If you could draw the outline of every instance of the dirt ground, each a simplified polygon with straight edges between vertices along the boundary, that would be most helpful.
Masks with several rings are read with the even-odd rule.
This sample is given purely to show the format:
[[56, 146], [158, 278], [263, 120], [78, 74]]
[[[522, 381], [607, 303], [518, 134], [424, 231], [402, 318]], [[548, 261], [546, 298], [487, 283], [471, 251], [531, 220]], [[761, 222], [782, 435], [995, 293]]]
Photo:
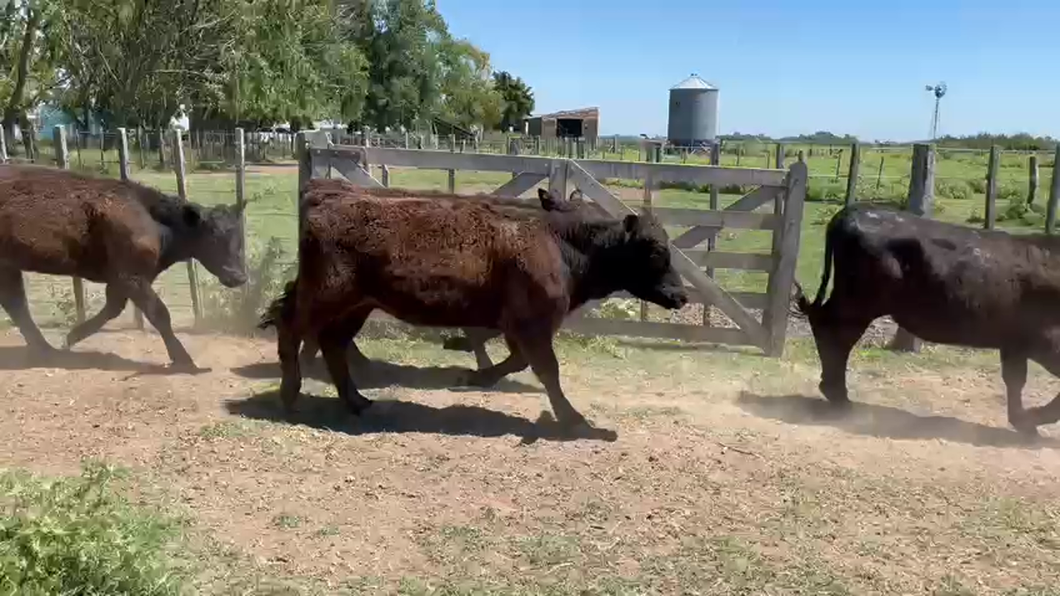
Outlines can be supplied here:
[[[361, 342], [377, 365], [357, 378], [376, 404], [359, 423], [348, 418], [326, 383], [307, 380], [296, 425], [279, 418], [274, 345], [271, 340], [180, 334], [195, 360], [213, 370], [199, 375], [168, 374], [163, 344], [155, 334], [118, 330], [93, 336], [53, 368], [28, 368], [18, 333], [0, 331], [0, 432], [8, 439], [0, 464], [51, 473], [76, 472], [83, 457], [104, 458], [132, 469], [147, 487], [190, 516], [200, 549], [200, 593], [605, 594], [1057, 594], [1060, 571], [1060, 445], [1045, 428], [1042, 439], [1029, 443], [1008, 429], [994, 357], [861, 358], [850, 378], [858, 408], [843, 416], [829, 411], [816, 391], [816, 363], [795, 357], [778, 360], [728, 352], [649, 349], [605, 342], [561, 350], [562, 378], [571, 401], [599, 426], [617, 432], [617, 440], [561, 440], [540, 417], [548, 402], [531, 372], [514, 375], [490, 392], [449, 390], [458, 366], [473, 366], [471, 355], [445, 353], [436, 345], [397, 339]], [[1060, 389], [1060, 385], [1037, 368], [1026, 401], [1039, 404]]]

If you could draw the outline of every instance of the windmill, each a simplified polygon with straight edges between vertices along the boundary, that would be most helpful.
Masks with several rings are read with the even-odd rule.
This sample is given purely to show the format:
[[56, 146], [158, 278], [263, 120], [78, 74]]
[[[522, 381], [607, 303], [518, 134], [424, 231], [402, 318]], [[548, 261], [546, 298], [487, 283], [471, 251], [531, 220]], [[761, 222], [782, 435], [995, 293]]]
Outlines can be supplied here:
[[940, 100], [945, 95], [947, 88], [946, 84], [941, 82], [936, 85], [926, 85], [925, 90], [929, 92], [933, 92], [935, 96], [935, 105], [931, 128], [931, 137], [933, 141], [937, 138], [937, 131], [938, 125]]

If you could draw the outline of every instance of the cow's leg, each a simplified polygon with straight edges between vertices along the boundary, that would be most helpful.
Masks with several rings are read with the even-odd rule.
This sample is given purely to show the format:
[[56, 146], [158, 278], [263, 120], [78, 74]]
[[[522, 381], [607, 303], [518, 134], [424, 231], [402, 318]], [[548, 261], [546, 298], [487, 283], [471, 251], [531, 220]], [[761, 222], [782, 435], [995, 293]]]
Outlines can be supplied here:
[[811, 321], [822, 369], [819, 389], [829, 401], [838, 404], [845, 404], [849, 402], [846, 378], [849, 356], [854, 346], [874, 319], [866, 317], [849, 317], [835, 316], [838, 310], [831, 307], [826, 303], [818, 321]]
[[126, 294], [119, 284], [109, 283], [106, 287], [106, 301], [102, 309], [96, 315], [76, 326], [68, 333], [64, 348], [69, 349], [81, 341], [99, 331], [108, 322], [120, 315], [124, 309], [128, 299]]
[[476, 362], [479, 370], [486, 370], [493, 366], [492, 362], [485, 347], [486, 342], [503, 334], [498, 330], [492, 330], [472, 328], [463, 328], [464, 336], [447, 338], [443, 343], [443, 349], [456, 351], [473, 352], [476, 358]]
[[[311, 365], [319, 349], [319, 344], [317, 340], [312, 338], [307, 337], [303, 342], [302, 349], [299, 357], [303, 366], [307, 366]], [[366, 366], [370, 361], [366, 355], [360, 350], [356, 343], [351, 341], [347, 353], [350, 362], [357, 366]]]
[[346, 354], [353, 339], [362, 327], [371, 311], [369, 310], [354, 313], [339, 324], [329, 326], [319, 332], [318, 339], [321, 351], [329, 372], [340, 398], [354, 415], [359, 415], [372, 404], [370, 400], [361, 395], [350, 376]]
[[49, 344], [33, 320], [28, 307], [22, 273], [17, 269], [0, 269], [0, 305], [8, 314], [19, 330], [30, 350], [40, 355], [48, 355], [56, 350]]
[[558, 362], [553, 348], [551, 333], [547, 328], [543, 328], [538, 324], [525, 325], [517, 332], [512, 335], [511, 341], [526, 358], [535, 374], [545, 387], [552, 409], [557, 421], [566, 426], [574, 426], [587, 423], [583, 415], [578, 412], [565, 396], [560, 383]]
[[530, 364], [516, 344], [509, 340], [508, 345], [510, 354], [506, 359], [495, 365], [490, 365], [468, 373], [465, 381], [467, 385], [484, 388], [490, 387], [494, 385], [507, 375], [522, 371]]
[[[1060, 333], [1049, 333], [1047, 338], [1040, 347], [1036, 347], [1030, 354], [1031, 358], [1040, 364], [1053, 375], [1060, 377]], [[1025, 409], [1023, 425], [1026, 429], [1034, 428], [1035, 434], [1037, 426], [1060, 422], [1060, 394], [1045, 405]], [[1017, 427], [1020, 431], [1027, 432], [1032, 431]]]
[[1008, 421], [1016, 429], [1023, 433], [1032, 434], [1037, 433], [1033, 420], [1023, 406], [1022, 397], [1022, 391], [1027, 381], [1028, 369], [1027, 357], [1025, 353], [1007, 348], [1001, 348], [1000, 355], [1003, 381], [1006, 387]]
[[281, 380], [280, 395], [282, 406], [286, 415], [290, 417], [294, 412], [294, 405], [300, 393], [302, 384], [301, 363], [299, 356], [300, 334], [296, 333], [290, 321], [281, 321], [276, 321], [277, 335], [277, 349], [281, 370]]
[[174, 368], [184, 370], [198, 370], [193, 360], [182, 344], [173, 332], [170, 313], [165, 305], [155, 292], [147, 280], [137, 280], [130, 283], [124, 288], [126, 293], [135, 305], [139, 307], [152, 326], [157, 330], [162, 338]]

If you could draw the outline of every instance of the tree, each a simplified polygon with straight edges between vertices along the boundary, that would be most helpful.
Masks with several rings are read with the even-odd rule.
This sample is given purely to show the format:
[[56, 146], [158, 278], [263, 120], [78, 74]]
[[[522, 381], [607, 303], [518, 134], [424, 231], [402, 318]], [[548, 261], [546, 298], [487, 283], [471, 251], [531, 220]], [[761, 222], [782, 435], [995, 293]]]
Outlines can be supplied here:
[[[54, 0], [10, 0], [0, 11], [0, 93], [0, 105], [2, 109], [2, 128], [10, 147], [14, 147], [14, 126], [16, 122], [24, 131], [29, 129], [28, 113], [49, 97], [59, 80], [56, 65], [60, 57], [61, 45], [58, 41], [61, 37], [58, 6]], [[28, 145], [29, 139], [24, 134], [24, 140]]]
[[521, 126], [522, 121], [533, 112], [535, 105], [534, 95], [530, 87], [520, 77], [514, 77], [506, 71], [500, 71], [493, 74], [494, 85], [502, 100], [502, 107], [500, 123], [500, 129], [507, 132], [510, 127], [518, 130]]
[[448, 39], [439, 44], [439, 53], [442, 70], [442, 116], [449, 121], [467, 130], [478, 124], [484, 128], [493, 128], [500, 122], [503, 101], [490, 77], [489, 55], [466, 41]]

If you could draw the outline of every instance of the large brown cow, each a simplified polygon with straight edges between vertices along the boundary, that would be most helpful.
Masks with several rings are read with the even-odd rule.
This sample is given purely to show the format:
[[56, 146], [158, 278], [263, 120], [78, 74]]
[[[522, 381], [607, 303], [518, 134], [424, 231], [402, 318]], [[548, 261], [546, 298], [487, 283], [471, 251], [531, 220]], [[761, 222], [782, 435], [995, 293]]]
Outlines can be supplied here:
[[[1060, 421], [1060, 397], [1044, 406], [1024, 409], [1021, 395], [1027, 376], [1029, 357], [1057, 376], [1060, 371], [1060, 238], [1041, 234], [1011, 235], [1005, 232], [978, 230], [880, 207], [856, 205], [841, 209], [827, 225], [822, 283], [812, 304], [796, 283], [797, 309], [808, 317], [822, 365], [820, 390], [829, 401], [847, 404], [846, 370], [850, 351], [872, 321], [887, 314], [915, 336], [934, 343], [998, 349], [1007, 396], [1009, 423], [1019, 431], [1034, 434], [1037, 426]], [[830, 296], [824, 301], [833, 263], [836, 275]]]
[[347, 347], [375, 308], [414, 325], [501, 329], [512, 355], [501, 363], [473, 375], [498, 378], [530, 366], [545, 387], [556, 419], [571, 426], [585, 421], [562, 392], [552, 338], [567, 314], [577, 306], [623, 289], [665, 308], [681, 308], [688, 300], [681, 278], [672, 266], [666, 231], [651, 217], [630, 214], [623, 219], [590, 219], [576, 212], [548, 212], [536, 217], [521, 216], [481, 201], [396, 200], [376, 198], [344, 180], [315, 179], [306, 185], [304, 219], [297, 276], [262, 317], [261, 327], [277, 326], [278, 352], [282, 370], [281, 398], [286, 411], [292, 411], [302, 383], [298, 349], [304, 337], [316, 337], [339, 396], [356, 415], [373, 403], [360, 394], [350, 378], [345, 356]]
[[90, 176], [57, 169], [24, 165], [0, 165], [0, 303], [16, 324], [31, 350], [44, 357], [55, 349], [47, 342], [29, 314], [22, 271], [71, 276], [106, 284], [106, 303], [99, 313], [73, 328], [66, 337], [67, 349], [102, 328], [104, 324], [120, 314], [129, 300], [138, 306], [161, 335], [174, 366], [186, 370], [195, 370], [194, 362], [172, 330], [169, 311], [151, 287], [158, 275], [175, 263], [195, 258], [229, 288], [240, 286], [246, 282], [241, 214], [237, 208], [226, 206], [206, 207], [186, 202], [135, 182]]
[[[512, 199], [483, 195], [462, 195], [437, 191], [428, 191], [387, 188], [362, 188], [360, 192], [371, 197], [398, 199], [413, 198], [452, 201], [467, 201], [471, 200], [486, 201], [501, 208], [508, 213], [526, 215], [551, 211], [560, 212], [579, 212], [587, 216], [593, 216], [593, 211], [584, 200], [583, 194], [577, 189], [572, 191], [567, 201], [555, 196], [550, 190], [538, 188], [539, 208], [522, 199]], [[447, 338], [443, 344], [443, 349], [473, 353], [479, 368], [484, 369], [493, 366], [485, 347], [486, 342], [501, 335], [499, 330], [469, 328], [463, 328], [464, 336]], [[308, 364], [314, 359], [319, 348], [315, 338], [305, 338], [300, 357], [304, 366]], [[351, 360], [361, 365], [367, 364], [368, 359], [359, 349], [355, 341], [350, 343], [349, 354]], [[486, 382], [491, 380], [484, 377], [476, 377], [468, 381], [477, 382]], [[494, 383], [501, 379], [493, 378]]]

